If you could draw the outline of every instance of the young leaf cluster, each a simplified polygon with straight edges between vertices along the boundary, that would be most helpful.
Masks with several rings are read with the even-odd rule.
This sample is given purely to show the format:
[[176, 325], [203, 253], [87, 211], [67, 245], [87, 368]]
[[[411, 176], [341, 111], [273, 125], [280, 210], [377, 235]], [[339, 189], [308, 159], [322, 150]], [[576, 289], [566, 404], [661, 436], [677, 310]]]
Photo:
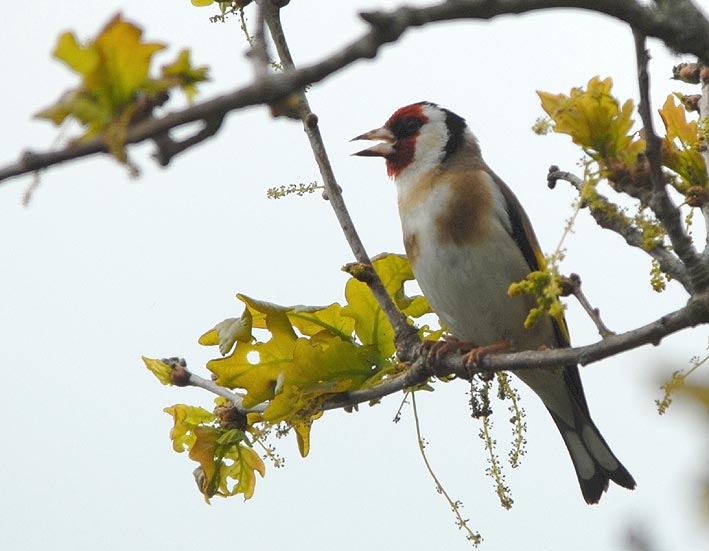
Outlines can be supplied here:
[[508, 293], [511, 297], [527, 294], [533, 295], [536, 299], [537, 305], [531, 309], [524, 323], [525, 328], [529, 329], [545, 315], [549, 315], [563, 323], [564, 306], [559, 300], [562, 290], [560, 275], [557, 264], [550, 263], [548, 267], [543, 265], [541, 270], [533, 271], [522, 281], [513, 283], [509, 286]]
[[[584, 87], [573, 88], [568, 95], [538, 92], [542, 107], [549, 117], [545, 124], [536, 123], [535, 128], [549, 127], [555, 132], [569, 135], [574, 143], [578, 144], [586, 153], [584, 183], [581, 193], [582, 206], [589, 208], [596, 220], [603, 221], [609, 226], [640, 232], [643, 249], [649, 251], [658, 246], [665, 246], [666, 231], [647, 208], [652, 190], [651, 169], [645, 153], [646, 143], [642, 133], [634, 131], [635, 121], [633, 117], [634, 107], [632, 99], [621, 103], [612, 93], [612, 80], [595, 76]], [[658, 111], [665, 126], [665, 135], [662, 139], [662, 156], [663, 176], [670, 185], [684, 197], [684, 203], [692, 208], [706, 206], [708, 194], [707, 170], [701, 152], [705, 139], [697, 122], [687, 120], [685, 106], [671, 94]], [[638, 208], [634, 214], [601, 196], [595, 190], [601, 181], [608, 182], [615, 191], [639, 200]], [[669, 276], [656, 273], [659, 265], [654, 263], [652, 285], [655, 290], [662, 290]]]
[[154, 54], [166, 47], [162, 44], [142, 41], [142, 29], [123, 19], [119, 13], [109, 21], [95, 38], [84, 43], [80, 42], [72, 32], [66, 32], [59, 37], [53, 56], [64, 63], [80, 77], [80, 83], [63, 94], [55, 103], [36, 114], [38, 118], [47, 119], [58, 125], [68, 119], [78, 122], [86, 130], [77, 140], [85, 141], [100, 135], [105, 139], [114, 155], [120, 160], [125, 161], [124, 141], [127, 128], [133, 123], [149, 116], [153, 108], [164, 103], [168, 98], [168, 92], [175, 88], [180, 88], [191, 102], [196, 93], [196, 84], [208, 79], [206, 67], [192, 67], [189, 50], [181, 50], [174, 62], [162, 67], [158, 76], [150, 76], [150, 70]]
[[[199, 338], [202, 345], [217, 346], [223, 356], [207, 363], [217, 385], [244, 392], [241, 410], [251, 413], [238, 417], [233, 407], [228, 417], [223, 407], [215, 414], [183, 404], [166, 409], [174, 418], [173, 446], [176, 451], [188, 450], [191, 459], [200, 462], [198, 484], [206, 497], [243, 494], [246, 499], [252, 495], [256, 472], [263, 474], [263, 464], [255, 461], [252, 441], [257, 440], [271, 427], [279, 426], [280, 433], [294, 430], [301, 455], [307, 456], [310, 446], [310, 429], [313, 422], [322, 416], [324, 403], [338, 394], [373, 387], [401, 374], [401, 367], [395, 360], [394, 330], [364, 281], [352, 277], [345, 286], [346, 304], [334, 303], [324, 307], [302, 306], [282, 306], [238, 294], [237, 298], [245, 304], [241, 317], [224, 320]], [[403, 285], [414, 278], [408, 259], [400, 255], [388, 254], [374, 259], [373, 265], [396, 304], [412, 320], [431, 312], [428, 303], [423, 296], [407, 296]], [[164, 384], [174, 382], [174, 371], [162, 361], [145, 359], [146, 365]], [[423, 338], [438, 339], [442, 332], [424, 325], [418, 330]], [[362, 278], [355, 268], [349, 270]]]
[[188, 451], [191, 459], [199, 463], [199, 467], [195, 471], [195, 478], [199, 488], [207, 500], [216, 495], [224, 497], [241, 494], [248, 500], [254, 494], [257, 473], [264, 477], [265, 467], [260, 455], [253, 449], [250, 440], [245, 432], [236, 428], [217, 427], [212, 425], [217, 419], [216, 415], [198, 407], [178, 404], [163, 410], [173, 417], [174, 424], [171, 434], [174, 450], [178, 452]]

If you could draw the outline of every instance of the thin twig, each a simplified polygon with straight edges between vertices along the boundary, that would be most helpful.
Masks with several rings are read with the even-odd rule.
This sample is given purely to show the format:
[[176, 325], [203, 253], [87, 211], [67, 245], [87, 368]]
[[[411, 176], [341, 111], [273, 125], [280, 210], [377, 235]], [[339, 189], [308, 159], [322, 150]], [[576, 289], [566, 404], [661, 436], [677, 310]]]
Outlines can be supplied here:
[[189, 371], [185, 359], [178, 357], [171, 357], [169, 358], [164, 358], [160, 361], [170, 368], [169, 379], [169, 384], [181, 387], [192, 386], [201, 388], [220, 396], [230, 401], [240, 413], [244, 414], [252, 412], [263, 412], [267, 406], [267, 403], [259, 404], [253, 408], [243, 408], [244, 395], [240, 393], [236, 393], [231, 391], [225, 387], [217, 384], [213, 380], [205, 379]]
[[[301, 116], [306, 134], [320, 171], [328, 198], [346, 238], [357, 261], [366, 265], [371, 265], [371, 260], [355, 228], [342, 196], [341, 189], [337, 182], [328, 157], [323, 139], [319, 130], [317, 117], [311, 110], [306, 95], [301, 93], [302, 112]], [[366, 282], [395, 331], [395, 338], [400, 357], [410, 357], [420, 344], [416, 330], [408, 323], [407, 319], [396, 306], [377, 274]], [[280, 10], [266, 1], [265, 18], [286, 73], [296, 70], [284, 33], [280, 19]]]
[[189, 377], [189, 386], [199, 387], [229, 400], [241, 413], [262, 412], [266, 409], [267, 404], [260, 404], [252, 408], [243, 408], [243, 402], [244, 396], [238, 393], [233, 392], [211, 380], [203, 378], [200, 376], [190, 372]]
[[[258, 0], [256, 1], [257, 7], [256, 28], [248, 55], [251, 60], [254, 67], [254, 74], [256, 79], [263, 78], [268, 74], [269, 62], [268, 46], [266, 40], [266, 29], [264, 0]], [[270, 3], [270, 0], [265, 0], [266, 2]]]
[[[689, 293], [691, 290], [688, 275], [685, 267], [674, 254], [660, 243], [648, 249], [644, 242], [641, 231], [624, 221], [620, 216], [608, 216], [607, 213], [613, 211], [613, 204], [604, 196], [597, 192], [594, 199], [595, 205], [589, 205], [589, 212], [599, 226], [612, 231], [623, 237], [628, 245], [641, 249], [658, 262], [661, 270], [682, 284]], [[569, 172], [558, 170], [558, 167], [552, 166], [547, 177], [549, 187], [553, 188], [558, 180], [568, 181], [580, 194], [583, 190], [583, 180]]]
[[603, 338], [616, 334], [605, 325], [600, 316], [600, 309], [592, 307], [582, 290], [580, 275], [573, 273], [568, 277], [564, 279], [564, 282], [568, 284], [569, 292], [574, 295], [580, 304], [595, 324], [600, 335]]
[[709, 288], [709, 265], [700, 258], [691, 239], [683, 228], [681, 212], [674, 203], [667, 192], [667, 186], [662, 169], [662, 141], [654, 131], [649, 91], [648, 55], [645, 44], [645, 34], [633, 28], [635, 43], [640, 101], [638, 109], [643, 123], [646, 146], [646, 155], [649, 163], [653, 189], [649, 203], [651, 209], [664, 228], [676, 254], [686, 266], [689, 278], [690, 293], [700, 293]]

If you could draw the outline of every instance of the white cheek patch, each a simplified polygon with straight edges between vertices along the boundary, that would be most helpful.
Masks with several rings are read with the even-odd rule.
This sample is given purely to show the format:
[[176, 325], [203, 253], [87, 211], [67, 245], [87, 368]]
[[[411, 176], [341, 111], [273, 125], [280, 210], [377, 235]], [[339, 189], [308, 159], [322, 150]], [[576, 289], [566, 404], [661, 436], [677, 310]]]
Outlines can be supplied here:
[[414, 159], [412, 165], [416, 167], [419, 171], [426, 172], [435, 168], [439, 165], [444, 155], [444, 151], [448, 138], [448, 130], [444, 122], [440, 123], [429, 121], [423, 128], [416, 140]]
[[422, 175], [438, 167], [444, 155], [449, 136], [449, 132], [446, 122], [446, 115], [441, 109], [430, 106], [424, 106], [422, 110], [423, 115], [428, 119], [419, 132], [415, 144], [414, 158], [411, 164], [399, 174], [399, 179], [405, 174], [406, 178], [415, 179], [417, 175]]
[[582, 430], [581, 434], [586, 446], [596, 460], [606, 469], [610, 471], [615, 471], [619, 466], [617, 461], [611, 453], [608, 447], [600, 438], [596, 431], [589, 425], [585, 425]]
[[564, 438], [567, 444], [577, 470], [580, 477], [585, 480], [589, 480], [595, 475], [595, 465], [593, 460], [587, 450], [578, 434], [573, 431], [565, 431]]

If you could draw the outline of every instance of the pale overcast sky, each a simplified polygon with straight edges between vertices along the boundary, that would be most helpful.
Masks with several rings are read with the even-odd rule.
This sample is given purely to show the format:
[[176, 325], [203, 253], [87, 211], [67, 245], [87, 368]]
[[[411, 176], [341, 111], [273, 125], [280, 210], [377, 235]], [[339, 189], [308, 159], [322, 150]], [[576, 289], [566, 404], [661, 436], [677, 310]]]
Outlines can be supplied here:
[[[311, 455], [302, 461], [292, 437], [277, 443], [287, 462], [284, 469], [269, 469], [248, 503], [237, 497], [205, 504], [192, 479], [193, 464], [186, 455], [173, 453], [168, 436], [172, 421], [161, 408], [180, 402], [211, 408], [212, 396], [199, 390], [161, 387], [139, 358], [183, 355], [198, 374], [216, 351], [198, 346], [197, 337], [220, 320], [241, 313], [236, 291], [281, 304], [324, 304], [341, 299], [346, 278], [339, 267], [353, 259], [328, 204], [316, 196], [269, 201], [266, 188], [320, 179], [299, 123], [273, 119], [261, 107], [231, 114], [217, 137], [181, 155], [164, 171], [151, 162], [149, 144], [129, 150], [143, 175], [135, 181], [110, 157], [89, 158], [45, 171], [28, 207], [20, 205], [31, 177], [0, 183], [1, 266], [0, 327], [4, 373], [0, 411], [4, 426], [0, 480], [0, 548], [4, 550], [191, 550], [208, 548], [382, 550], [400, 549], [463, 550], [469, 547], [418, 455], [411, 411], [405, 408], [401, 423], [392, 423], [400, 396], [354, 414], [330, 411], [313, 427]], [[420, 99], [436, 101], [465, 117], [480, 140], [486, 160], [518, 194], [547, 252], [556, 246], [575, 195], [566, 184], [548, 191], [544, 178], [550, 163], [575, 171], [579, 153], [565, 136], [536, 137], [529, 129], [541, 112], [535, 90], [566, 92], [597, 74], [613, 77], [618, 97], [637, 97], [632, 36], [621, 23], [579, 12], [560, 11], [484, 22], [448, 23], [412, 31], [373, 61], [360, 62], [312, 89], [310, 96], [348, 205], [370, 254], [403, 251], [393, 187], [380, 160], [353, 158], [349, 138], [381, 125], [395, 108]], [[629, 531], [648, 539], [653, 550], [708, 550], [706, 518], [701, 518], [700, 494], [706, 475], [706, 419], [697, 408], [678, 402], [661, 418], [654, 407], [661, 381], [706, 350], [709, 331], [704, 327], [581, 370], [595, 423], [639, 483], [633, 493], [613, 485], [597, 507], [584, 504], [570, 460], [553, 422], [536, 397], [520, 385], [528, 418], [527, 453], [521, 467], [506, 474], [516, 503], [510, 512], [499, 508], [491, 480], [484, 475], [486, 453], [478, 437], [479, 423], [468, 416], [465, 383], [440, 384], [418, 402], [430, 459], [450, 494], [465, 503], [464, 514], [485, 539], [482, 549], [624, 550]], [[157, 63], [171, 62], [181, 47], [191, 47], [195, 64], [210, 64], [212, 79], [197, 99], [206, 99], [251, 81], [251, 68], [243, 57], [246, 46], [235, 18], [222, 25], [207, 21], [215, 9], [194, 9], [188, 1], [38, 2], [9, 4], [3, 11], [0, 164], [11, 162], [26, 148], [41, 150], [57, 145], [58, 130], [30, 117], [77, 82], [67, 68], [49, 57], [59, 33], [69, 29], [89, 40], [117, 10], [144, 28], [147, 39], [170, 44]], [[595, 225], [583, 212], [569, 241], [564, 271], [580, 273], [588, 296], [614, 331], [628, 330], [682, 306], [687, 297], [676, 283], [660, 296], [649, 289], [649, 259]], [[364, 27], [355, 14], [364, 8], [397, 6], [398, 2], [296, 0], [282, 14], [298, 64], [317, 59], [359, 35]], [[672, 90], [691, 90], [668, 79], [676, 59], [652, 41], [653, 97], [657, 108]], [[596, 341], [594, 326], [572, 301], [567, 314], [574, 344]], [[500, 408], [496, 420], [501, 457], [506, 454], [507, 412]]]

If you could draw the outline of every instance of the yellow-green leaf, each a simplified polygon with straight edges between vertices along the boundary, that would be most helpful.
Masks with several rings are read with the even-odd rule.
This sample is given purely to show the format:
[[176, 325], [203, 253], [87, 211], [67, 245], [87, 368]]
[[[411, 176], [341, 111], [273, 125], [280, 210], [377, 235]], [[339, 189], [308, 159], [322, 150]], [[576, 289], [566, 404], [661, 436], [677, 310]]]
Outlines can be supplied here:
[[[294, 346], [297, 338], [283, 308], [239, 296], [251, 310], [254, 328], [262, 324], [271, 333], [271, 337], [267, 342], [239, 343], [229, 357], [209, 361], [207, 367], [218, 376], [217, 383], [228, 388], [243, 388], [248, 392], [243, 405], [248, 408], [273, 398], [279, 374], [292, 363]], [[266, 312], [254, 310], [254, 304]]]
[[256, 482], [255, 473], [259, 473], [261, 477], [265, 477], [265, 466], [259, 455], [251, 448], [241, 445], [236, 449], [237, 453], [229, 456], [234, 460], [233, 465], [228, 468], [227, 474], [229, 477], [238, 481], [234, 488], [230, 492], [231, 495], [242, 493], [246, 501], [253, 496]]
[[297, 421], [308, 419], [319, 411], [322, 400], [330, 395], [359, 388], [374, 372], [368, 350], [354, 344], [332, 336], [321, 336], [317, 341], [299, 338], [294, 349], [292, 364], [283, 370], [280, 388], [264, 413], [264, 419], [273, 422], [284, 420]]
[[106, 89], [112, 100], [113, 105], [118, 106], [123, 105], [132, 99], [134, 94], [146, 81], [152, 56], [156, 52], [165, 48], [163, 44], [142, 42], [142, 29], [124, 20], [119, 13], [110, 21], [94, 41], [93, 46], [102, 60], [100, 65], [93, 71], [86, 75], [85, 86], [90, 89], [102, 90]]
[[554, 132], [568, 134], [575, 143], [583, 147], [596, 160], [609, 160], [616, 159], [627, 163], [636, 160], [637, 154], [645, 150], [644, 141], [629, 133], [634, 123], [632, 118], [633, 102], [629, 100], [622, 104], [611, 94], [612, 79], [608, 78], [602, 80], [596, 76], [589, 81], [586, 88], [573, 88], [569, 95], [561, 94], [554, 94], [538, 91], [542, 106], [552, 120]]
[[292, 427], [296, 433], [297, 443], [301, 457], [305, 458], [309, 454], [310, 446], [310, 434], [312, 425], [312, 421], [322, 416], [322, 412], [320, 412], [311, 419], [306, 422], [296, 424]]
[[415, 280], [409, 259], [403, 255], [386, 253], [373, 258], [373, 265], [388, 292], [393, 298], [397, 306], [405, 315], [416, 318], [431, 312], [427, 299], [421, 295], [410, 297], [405, 294], [404, 283]]
[[667, 133], [663, 142], [662, 153], [663, 165], [677, 173], [682, 178], [684, 185], [679, 191], [685, 192], [689, 188], [693, 186], [707, 187], [709, 183], [705, 161], [699, 150], [700, 144], [699, 129], [697, 121], [687, 121], [685, 109], [680, 105], [676, 105], [674, 96], [670, 95], [659, 112], [662, 118]]
[[240, 318], [229, 318], [219, 323], [211, 330], [202, 335], [198, 340], [199, 344], [206, 346], [214, 345], [218, 345], [222, 355], [229, 353], [237, 342], [250, 342], [252, 339], [252, 315], [247, 307]]
[[685, 108], [680, 104], [675, 104], [675, 96], [669, 95], [662, 107], [658, 111], [663, 121], [667, 134], [667, 138], [670, 140], [678, 139], [682, 145], [690, 147], [697, 145], [699, 141], [698, 128], [698, 123], [695, 121], [687, 121]]
[[93, 71], [100, 62], [100, 57], [96, 49], [90, 46], [84, 47], [79, 44], [74, 34], [69, 32], [66, 32], [61, 35], [53, 52], [54, 57], [64, 62], [73, 70], [82, 75], [86, 75]]
[[[353, 278], [348, 281], [345, 290], [345, 294], [348, 304], [342, 311], [343, 315], [351, 317], [355, 322], [355, 331], [362, 344], [372, 347], [377, 353], [377, 363], [380, 364], [393, 356], [395, 350], [393, 329], [386, 316], [366, 284]], [[423, 296], [411, 298], [404, 293], [404, 282], [413, 279], [413, 273], [407, 259], [401, 255], [385, 254], [379, 256], [373, 260], [373, 267], [379, 275], [386, 289], [405, 314], [416, 317], [430, 312], [430, 307]]]
[[172, 368], [160, 360], [147, 358], [148, 357], [142, 357], [143, 360], [146, 366], [158, 379], [163, 385], [167, 385], [171, 384], [171, 378]]
[[162, 67], [162, 77], [159, 82], [167, 88], [174, 86], [179, 86], [187, 97], [188, 101], [192, 101], [197, 92], [196, 83], [209, 80], [208, 73], [208, 67], [204, 66], [198, 67], [193, 67], [190, 58], [190, 51], [187, 49], [182, 49], [178, 55], [177, 59], [171, 64]]
[[190, 62], [188, 49], [179, 53], [175, 62], [163, 68], [162, 78], [150, 79], [150, 67], [154, 54], [165, 48], [162, 44], [142, 41], [143, 32], [138, 26], [126, 21], [118, 14], [110, 20], [93, 40], [81, 41], [72, 33], [62, 33], [53, 52], [55, 58], [63, 62], [76, 73], [80, 80], [78, 85], [64, 94], [52, 105], [40, 111], [36, 116], [60, 124], [67, 118], [74, 118], [85, 127], [85, 132], [79, 139], [84, 141], [101, 133], [109, 146], [110, 152], [122, 161], [126, 160], [123, 144], [128, 127], [132, 122], [148, 115], [155, 105], [164, 102], [163, 93], [176, 86], [181, 87], [190, 99], [194, 96], [196, 83], [207, 79], [207, 69], [203, 67], [193, 67]]
[[341, 305], [336, 302], [326, 307], [295, 307], [288, 315], [294, 327], [302, 334], [308, 336], [313, 336], [324, 330], [345, 340], [351, 340], [354, 327], [354, 319], [343, 315]]
[[219, 430], [213, 427], [199, 426], [194, 428], [193, 435], [193, 442], [189, 449], [189, 457], [200, 464], [204, 477], [203, 486], [200, 488], [204, 495], [206, 500], [215, 495], [219, 486], [219, 482], [217, 470], [219, 465], [215, 457]]
[[210, 427], [200, 426], [195, 429], [195, 441], [189, 452], [190, 458], [199, 463], [202, 471], [199, 482], [206, 501], [215, 495], [224, 497], [241, 494], [248, 500], [253, 496], [256, 480], [255, 473], [259, 473], [263, 477], [265, 473], [265, 467], [262, 460], [254, 450], [245, 444], [245, 435], [240, 430], [223, 430]]
[[165, 408], [164, 411], [173, 417], [174, 426], [171, 431], [170, 436], [173, 442], [174, 451], [181, 452], [191, 448], [194, 444], [196, 439], [195, 431], [197, 427], [214, 421], [215, 417], [211, 412], [199, 407], [189, 406], [182, 404], [178, 404], [173, 406]]

